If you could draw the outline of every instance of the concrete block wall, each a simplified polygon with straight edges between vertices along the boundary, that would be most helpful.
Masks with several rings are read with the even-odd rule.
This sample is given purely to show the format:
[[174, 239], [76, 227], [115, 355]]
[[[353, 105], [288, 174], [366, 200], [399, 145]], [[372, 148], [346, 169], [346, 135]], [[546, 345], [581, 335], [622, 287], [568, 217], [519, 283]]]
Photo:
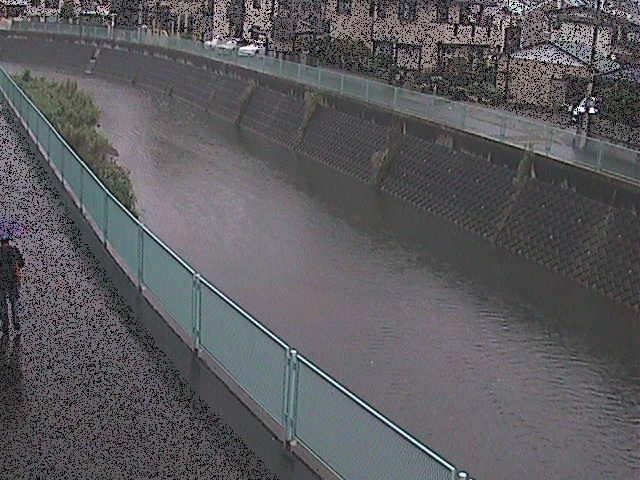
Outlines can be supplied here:
[[[438, 127], [446, 135], [456, 135], [438, 126], [419, 125], [413, 120], [398, 119], [389, 113], [339, 98], [329, 98], [315, 109], [302, 140], [299, 134], [307, 109], [303, 96], [304, 89], [266, 77], [210, 64], [205, 68], [143, 54], [102, 48], [95, 74], [129, 79], [138, 71], [138, 82], [167, 91], [173, 86], [173, 95], [210, 110], [213, 114], [232, 122], [240, 117], [240, 127], [274, 140], [312, 159], [364, 182], [371, 182], [373, 154], [390, 148], [389, 167], [379, 185], [381, 190], [448, 220], [512, 253], [517, 254], [628, 307], [640, 309], [640, 218], [634, 213], [600, 197], [596, 200], [553, 183], [549, 176], [556, 168], [569, 178], [578, 179], [583, 173], [570, 171], [552, 162], [542, 177], [514, 183], [518, 163], [493, 156], [491, 161], [461, 151], [462, 141], [453, 142], [455, 149], [436, 144]], [[95, 47], [67, 44], [64, 49], [52, 42], [4, 39], [0, 38], [0, 50], [5, 61], [20, 61], [20, 56], [32, 64], [61, 65], [72, 70], [84, 69]], [[618, 187], [609, 185], [601, 178], [590, 178], [600, 190], [614, 192]], [[241, 97], [253, 81], [257, 85], [243, 108]], [[632, 196], [638, 205], [638, 192], [618, 192], [627, 197]], [[393, 129], [396, 120], [405, 125], [405, 129]], [[20, 49], [8, 48], [8, 42], [18, 42]], [[491, 149], [489, 145], [479, 145], [479, 149]]]
[[640, 218], [629, 211], [616, 208], [587, 198], [569, 190], [535, 180], [528, 180], [518, 192], [503, 228], [497, 235], [496, 244], [514, 253], [524, 256], [542, 266], [558, 273], [600, 293], [618, 302], [636, 309], [640, 309], [640, 270], [637, 265], [640, 260]]
[[392, 160], [392, 165], [388, 175], [382, 180], [382, 190], [437, 215], [441, 216], [473, 232], [489, 238], [493, 235], [502, 213], [514, 189], [512, 181], [514, 174], [512, 170], [461, 153], [417, 137], [407, 135], [403, 140], [397, 153]]
[[305, 115], [305, 104], [301, 98], [266, 88], [259, 87], [255, 91], [240, 122], [241, 126], [255, 131], [269, 138], [286, 147], [293, 148], [297, 141], [299, 129]]
[[196, 105], [204, 107], [228, 120], [232, 120], [239, 110], [240, 96], [243, 90], [248, 87], [248, 82], [222, 75], [214, 71], [154, 56], [117, 50], [102, 48], [98, 57], [95, 71], [97, 75], [109, 76], [130, 81], [135, 78], [138, 85], [147, 85], [171, 94]]
[[352, 176], [362, 181], [368, 182], [372, 174], [372, 164], [371, 160], [374, 153], [385, 148], [387, 133], [387, 128], [327, 107], [319, 106], [316, 111], [309, 125], [307, 132], [300, 148], [300, 152], [307, 156], [319, 161], [330, 167]]

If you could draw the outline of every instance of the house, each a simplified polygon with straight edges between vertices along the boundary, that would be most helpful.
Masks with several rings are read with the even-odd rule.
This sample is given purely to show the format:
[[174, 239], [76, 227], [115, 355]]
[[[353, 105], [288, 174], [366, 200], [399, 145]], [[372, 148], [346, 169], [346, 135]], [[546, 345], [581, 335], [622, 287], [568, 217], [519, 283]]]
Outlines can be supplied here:
[[[546, 42], [530, 46], [513, 53], [502, 55], [498, 62], [497, 86], [505, 95], [509, 102], [520, 104], [527, 104], [546, 109], [556, 108], [581, 95], [592, 73], [590, 62], [591, 49], [588, 45], [575, 42]], [[612, 72], [620, 68], [619, 64], [606, 55], [596, 52], [593, 68], [593, 73], [602, 74]]]
[[0, 0], [0, 17], [7, 18], [11, 18], [24, 16], [30, 4], [28, 0]]
[[[610, 8], [608, 12], [604, 7], [599, 11], [585, 7], [567, 7], [549, 11], [537, 10], [529, 12], [525, 15], [523, 22], [522, 44], [524, 48], [544, 42], [574, 42], [591, 45], [594, 37], [594, 29], [598, 29], [596, 48], [600, 54], [609, 56], [623, 62], [636, 56], [640, 56], [640, 23], [636, 23], [632, 14], [624, 17], [610, 12], [618, 10]], [[603, 2], [608, 5], [607, 1]]]
[[212, 34], [223, 37], [240, 36], [247, 38], [267, 38], [273, 49], [298, 53], [309, 49], [316, 38], [324, 36], [360, 41], [374, 51], [389, 53], [400, 67], [412, 70], [434, 70], [444, 67], [453, 58], [462, 57], [471, 65], [499, 53], [515, 51], [520, 45], [519, 15], [515, 11], [526, 11], [529, 0], [292, 0], [228, 0], [213, 3]]
[[513, 51], [519, 47], [519, 35], [518, 16], [512, 12], [501, 2], [490, 0], [453, 0], [446, 2], [434, 0], [382, 0], [378, 3], [372, 23], [372, 39], [374, 50], [391, 53], [401, 68], [413, 70], [432, 71], [445, 69], [452, 58], [462, 58], [471, 68], [476, 63], [504, 51]]

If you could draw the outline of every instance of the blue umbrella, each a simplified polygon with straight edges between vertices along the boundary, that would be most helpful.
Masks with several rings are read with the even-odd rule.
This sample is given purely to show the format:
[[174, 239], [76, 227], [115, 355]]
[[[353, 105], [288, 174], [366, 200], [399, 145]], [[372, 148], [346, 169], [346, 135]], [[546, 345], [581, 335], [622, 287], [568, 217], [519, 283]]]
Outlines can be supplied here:
[[24, 224], [20, 221], [14, 218], [7, 216], [0, 216], [0, 237], [18, 238], [26, 233], [27, 230]]

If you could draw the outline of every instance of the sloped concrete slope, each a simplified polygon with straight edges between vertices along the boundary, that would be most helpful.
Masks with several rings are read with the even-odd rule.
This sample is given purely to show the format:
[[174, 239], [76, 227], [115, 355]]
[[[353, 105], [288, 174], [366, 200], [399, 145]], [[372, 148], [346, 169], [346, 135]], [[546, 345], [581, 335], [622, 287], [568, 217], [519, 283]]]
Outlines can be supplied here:
[[233, 432], [180, 378], [175, 368], [132, 313], [114, 293], [114, 287], [89, 248], [83, 244], [66, 208], [5, 104], [0, 102], [0, 213], [17, 215], [28, 225], [29, 234], [17, 242], [26, 259], [26, 282], [23, 288], [22, 336], [0, 337], [0, 479], [223, 479], [276, 479]]
[[241, 122], [242, 126], [258, 132], [276, 142], [293, 149], [296, 142], [298, 131], [303, 121], [305, 110], [305, 105], [299, 98], [264, 88], [258, 88], [253, 95]]
[[[376, 173], [374, 159], [385, 153], [386, 168], [378, 184], [381, 190], [441, 217], [507, 250], [628, 307], [640, 311], [640, 215], [640, 192], [610, 182], [541, 158], [535, 160], [537, 170], [543, 170], [541, 175], [515, 183], [520, 155], [514, 156], [499, 145], [468, 138], [439, 142], [452, 134], [445, 129], [394, 116], [380, 109], [324, 94], [324, 101], [308, 115], [303, 89], [289, 83], [237, 71], [226, 72], [212, 61], [207, 67], [140, 53], [104, 48], [97, 63], [96, 74], [138, 82], [161, 90], [197, 105], [226, 120], [363, 182], [371, 183]], [[2, 59], [20, 62], [17, 45], [28, 53], [25, 57], [29, 63], [52, 64], [42, 51], [51, 51], [59, 42], [3, 39]], [[91, 47], [70, 44], [63, 65], [86, 65]], [[582, 185], [578, 192], [569, 184]], [[491, 162], [487, 158], [486, 151], [492, 152]]]

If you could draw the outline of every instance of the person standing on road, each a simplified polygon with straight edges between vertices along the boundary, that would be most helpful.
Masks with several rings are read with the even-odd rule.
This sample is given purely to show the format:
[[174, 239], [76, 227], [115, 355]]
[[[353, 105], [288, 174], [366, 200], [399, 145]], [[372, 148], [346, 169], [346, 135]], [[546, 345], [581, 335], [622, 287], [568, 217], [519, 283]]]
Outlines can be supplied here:
[[24, 259], [20, 251], [17, 247], [10, 245], [10, 235], [3, 232], [0, 236], [0, 318], [2, 322], [2, 331], [5, 335], [9, 333], [8, 302], [11, 304], [11, 315], [14, 328], [17, 333], [20, 329], [20, 325], [17, 316], [17, 303], [19, 296], [19, 290], [22, 273], [22, 268], [24, 268]]

